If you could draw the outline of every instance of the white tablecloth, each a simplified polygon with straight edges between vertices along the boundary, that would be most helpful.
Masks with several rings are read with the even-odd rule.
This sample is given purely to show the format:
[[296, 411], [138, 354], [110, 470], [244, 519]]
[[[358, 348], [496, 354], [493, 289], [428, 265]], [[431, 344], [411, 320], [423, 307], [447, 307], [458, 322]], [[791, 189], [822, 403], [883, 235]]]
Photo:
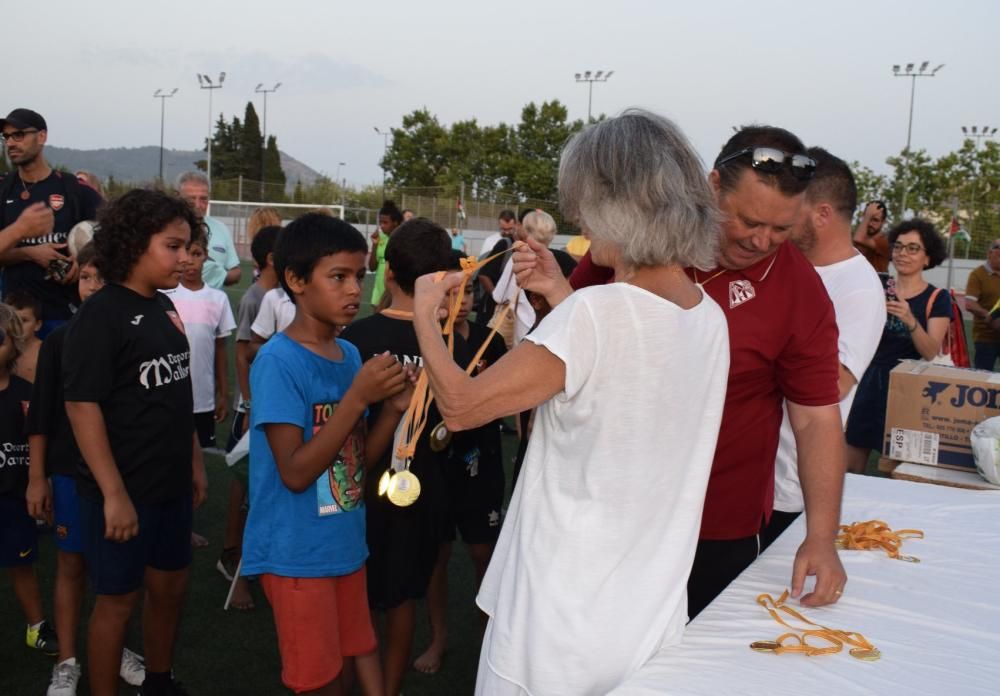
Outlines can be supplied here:
[[803, 609], [805, 617], [830, 627], [863, 633], [883, 653], [880, 662], [860, 662], [844, 652], [810, 658], [800, 654], [756, 653], [747, 646], [755, 640], [772, 640], [784, 631], [754, 599], [765, 591], [777, 598], [789, 584], [793, 556], [804, 535], [804, 518], [800, 518], [753, 564], [689, 625], [681, 645], [663, 649], [614, 694], [621, 696], [660, 694], [697, 694], [707, 696], [746, 694], [805, 696], [813, 694], [861, 695], [916, 694], [955, 696], [970, 694], [1000, 694], [1000, 492], [966, 490], [904, 481], [849, 475], [846, 480], [842, 519], [846, 522], [882, 519], [894, 529], [922, 528], [927, 538], [903, 542], [903, 553], [920, 557], [921, 564], [890, 560], [883, 551], [841, 551], [841, 557], [849, 577], [844, 597], [833, 607]]

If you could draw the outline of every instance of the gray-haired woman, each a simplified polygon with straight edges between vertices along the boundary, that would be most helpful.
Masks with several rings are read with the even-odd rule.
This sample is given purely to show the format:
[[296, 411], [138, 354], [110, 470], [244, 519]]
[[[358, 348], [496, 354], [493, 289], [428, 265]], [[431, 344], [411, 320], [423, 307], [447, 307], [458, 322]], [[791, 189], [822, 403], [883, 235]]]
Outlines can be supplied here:
[[476, 694], [604, 694], [625, 679], [661, 647], [679, 641], [686, 621], [686, 581], [693, 560], [705, 492], [721, 418], [729, 361], [727, 326], [721, 309], [684, 275], [684, 266], [714, 267], [719, 217], [699, 159], [679, 129], [667, 119], [642, 111], [630, 111], [585, 129], [565, 146], [559, 170], [562, 211], [591, 235], [594, 262], [616, 269], [616, 282], [565, 296], [554, 279], [562, 277], [551, 253], [535, 242], [516, 258], [520, 285], [542, 293], [555, 308], [528, 338], [482, 375], [470, 379], [450, 358], [440, 335], [439, 305], [463, 276], [422, 277], [416, 286], [415, 325], [433, 392], [448, 427], [459, 431], [538, 405], [534, 431], [503, 530], [476, 602], [490, 616], [480, 660]]

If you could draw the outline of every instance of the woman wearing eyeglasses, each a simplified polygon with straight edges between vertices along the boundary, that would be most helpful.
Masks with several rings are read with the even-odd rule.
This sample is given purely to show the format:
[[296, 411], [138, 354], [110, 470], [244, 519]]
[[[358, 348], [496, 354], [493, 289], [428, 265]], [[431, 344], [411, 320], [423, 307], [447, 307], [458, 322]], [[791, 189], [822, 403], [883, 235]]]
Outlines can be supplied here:
[[932, 224], [918, 217], [898, 224], [888, 234], [889, 248], [897, 276], [886, 290], [886, 307], [888, 315], [881, 340], [870, 365], [861, 379], [847, 424], [848, 470], [853, 473], [864, 473], [871, 450], [882, 450], [890, 373], [900, 360], [909, 359], [931, 360], [940, 353], [951, 316], [951, 299], [947, 290], [935, 288], [924, 279], [923, 271], [940, 265], [948, 257], [944, 241]]

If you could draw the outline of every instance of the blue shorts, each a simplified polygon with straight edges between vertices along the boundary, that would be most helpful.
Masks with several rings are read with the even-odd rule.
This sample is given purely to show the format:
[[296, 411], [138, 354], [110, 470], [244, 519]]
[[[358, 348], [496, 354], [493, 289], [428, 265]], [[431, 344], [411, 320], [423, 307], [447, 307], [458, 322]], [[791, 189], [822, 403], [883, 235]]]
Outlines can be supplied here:
[[77, 491], [76, 481], [73, 477], [55, 474], [51, 477], [52, 483], [52, 489], [55, 537], [57, 547], [60, 551], [68, 553], [83, 553], [84, 549], [80, 521], [79, 497]]
[[0, 496], [0, 567], [13, 567], [33, 564], [38, 556], [38, 535], [36, 521], [27, 513], [27, 504], [24, 498]]
[[135, 504], [139, 527], [138, 535], [126, 542], [121, 543], [105, 539], [105, 525], [103, 501], [79, 495], [80, 518], [85, 560], [89, 578], [96, 594], [115, 595], [131, 593], [142, 587], [146, 567], [164, 571], [178, 571], [190, 566], [192, 558], [191, 538], [193, 511], [192, 498], [188, 496], [163, 503]]

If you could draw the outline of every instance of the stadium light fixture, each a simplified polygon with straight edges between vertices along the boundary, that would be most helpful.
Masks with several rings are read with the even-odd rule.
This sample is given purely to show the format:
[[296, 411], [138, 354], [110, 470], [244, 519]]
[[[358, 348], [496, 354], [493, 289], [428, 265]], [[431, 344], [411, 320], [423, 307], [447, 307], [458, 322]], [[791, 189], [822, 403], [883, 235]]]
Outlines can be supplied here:
[[575, 73], [575, 82], [588, 82], [588, 122], [592, 121], [592, 92], [594, 82], [606, 82], [612, 75], [614, 71], [606, 71], [601, 70], [594, 73], [590, 71], [584, 71], [582, 78], [580, 73]]
[[207, 177], [211, 188], [212, 168], [212, 144], [213, 106], [212, 106], [214, 90], [222, 88], [223, 83], [225, 79], [225, 72], [220, 72], [218, 79], [218, 84], [214, 84], [211, 78], [206, 74], [198, 74], [199, 84], [201, 89], [208, 90], [209, 99], [208, 118], [207, 159]]
[[174, 88], [168, 93], [161, 89], [157, 89], [153, 97], [161, 100], [161, 122], [160, 145], [159, 168], [159, 180], [162, 185], [164, 174], [164, 141], [165, 119], [165, 100], [174, 96], [177, 92], [179, 88]]
[[900, 72], [897, 65], [893, 65], [893, 77], [911, 78], [911, 89], [907, 135], [905, 151], [904, 182], [901, 204], [901, 213], [906, 211], [906, 201], [908, 193], [908, 183], [905, 178], [905, 174], [908, 173], [911, 143], [916, 77], [934, 77], [939, 70], [945, 66], [941, 64], [930, 72], [925, 72], [930, 61], [922, 61], [919, 72], [913, 72], [915, 63], [907, 63], [905, 73]]

